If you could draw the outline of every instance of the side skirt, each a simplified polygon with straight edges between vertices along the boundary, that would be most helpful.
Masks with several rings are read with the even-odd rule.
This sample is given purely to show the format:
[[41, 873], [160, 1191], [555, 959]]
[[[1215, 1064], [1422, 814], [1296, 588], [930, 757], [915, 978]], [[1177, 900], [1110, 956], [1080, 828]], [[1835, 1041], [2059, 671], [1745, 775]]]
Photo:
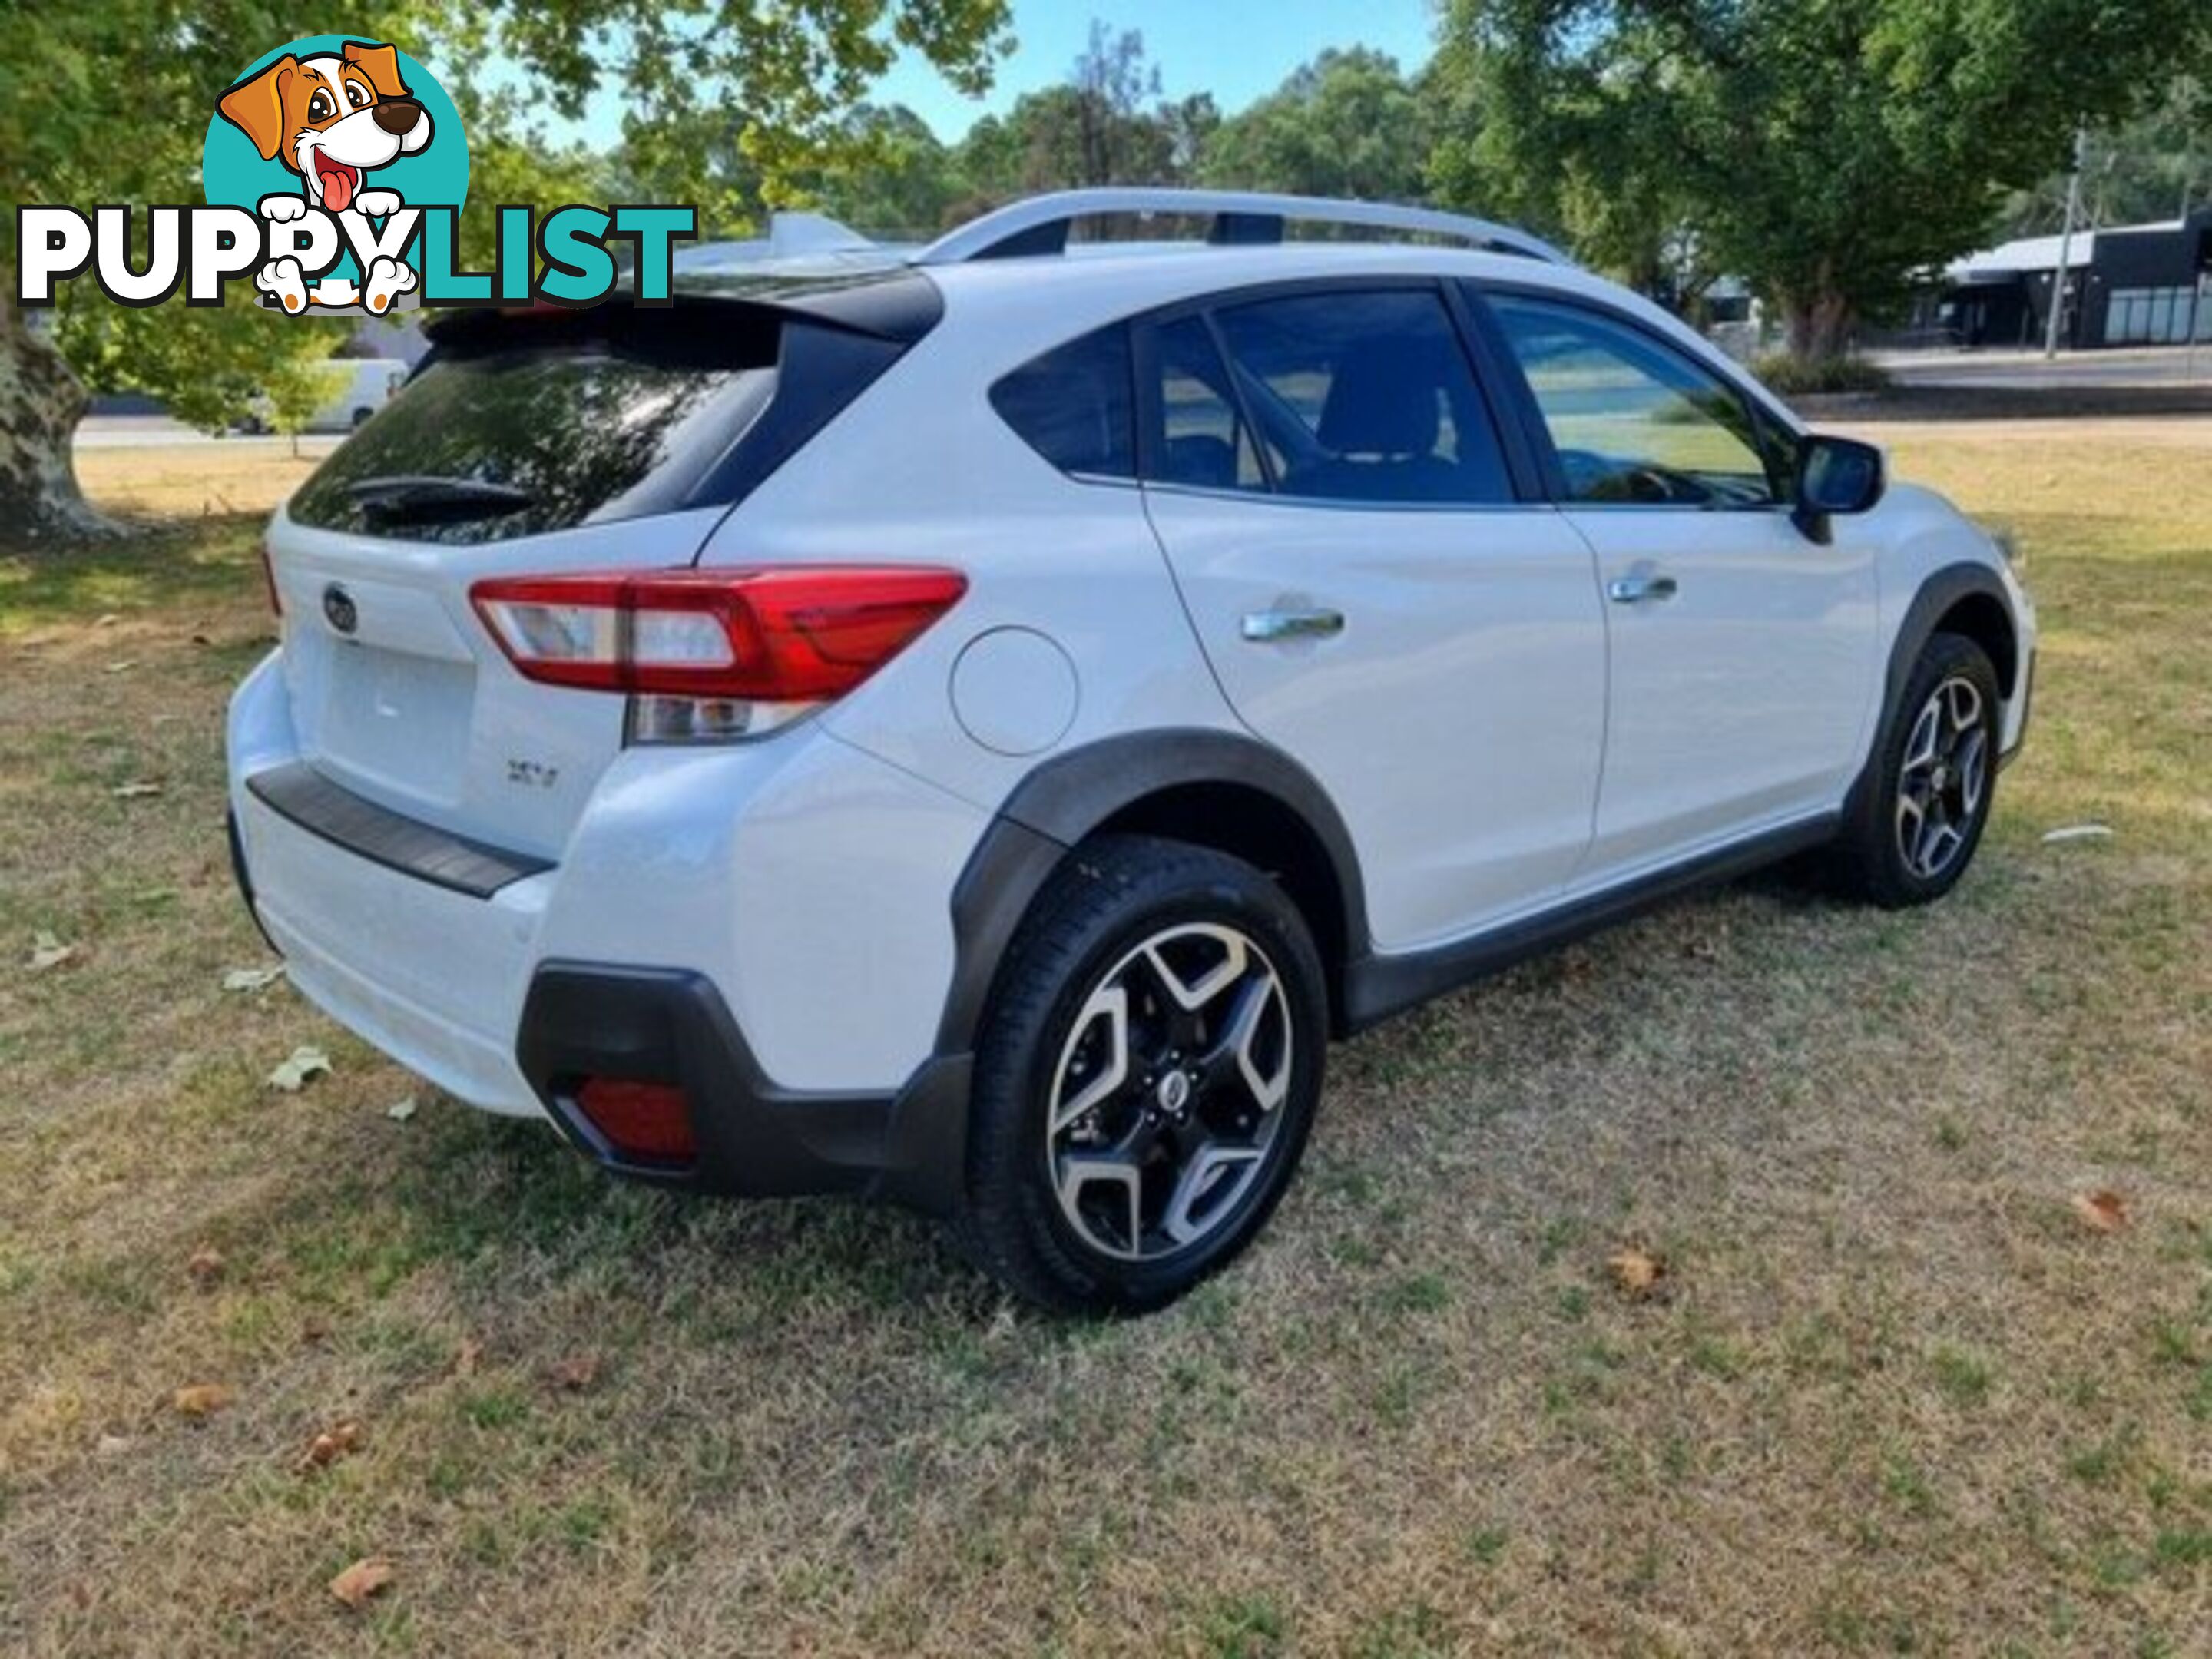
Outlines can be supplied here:
[[1686, 892], [1717, 884], [1833, 841], [1841, 816], [1828, 814], [1787, 825], [1466, 939], [1418, 952], [1358, 957], [1347, 963], [1345, 975], [1345, 1012], [1347, 1035], [1532, 957], [1634, 916]]

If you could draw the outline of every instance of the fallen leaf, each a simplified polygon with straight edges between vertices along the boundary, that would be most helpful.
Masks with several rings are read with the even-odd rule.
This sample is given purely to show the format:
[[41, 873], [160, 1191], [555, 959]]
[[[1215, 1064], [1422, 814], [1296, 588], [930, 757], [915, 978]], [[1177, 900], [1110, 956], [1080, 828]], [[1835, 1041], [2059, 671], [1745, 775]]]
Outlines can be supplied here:
[[77, 956], [77, 946], [63, 943], [53, 933], [41, 930], [34, 934], [33, 949], [27, 963], [32, 972], [43, 972], [63, 964]]
[[225, 1257], [211, 1245], [203, 1243], [189, 1257], [186, 1265], [187, 1271], [193, 1279], [204, 1285], [210, 1284], [220, 1275], [225, 1265]]
[[590, 1387], [597, 1378], [601, 1363], [598, 1355], [590, 1352], [568, 1357], [553, 1364], [548, 1373], [550, 1380], [559, 1387], [574, 1391], [580, 1391]]
[[394, 1569], [388, 1559], [379, 1556], [360, 1559], [331, 1578], [328, 1587], [331, 1595], [347, 1607], [358, 1608], [392, 1582]]
[[158, 782], [144, 781], [132, 781], [114, 787], [111, 791], [112, 795], [118, 799], [126, 799], [160, 795], [163, 790], [163, 786]]
[[2109, 826], [2098, 823], [2086, 823], [2055, 829], [2045, 833], [2041, 838], [2043, 844], [2049, 845], [2089, 839], [2109, 838], [2114, 833]]
[[274, 1069], [265, 1080], [269, 1086], [289, 1092], [299, 1092], [309, 1079], [316, 1075], [331, 1073], [331, 1066], [327, 1056], [318, 1048], [301, 1046], [295, 1048], [291, 1055]]
[[108, 663], [105, 667], [105, 672], [110, 674], [116, 674], [125, 672], [137, 666], [137, 659], [123, 659]]
[[2117, 1192], [2108, 1188], [2075, 1194], [2072, 1200], [2073, 1209], [2084, 1224], [2099, 1232], [2113, 1233], [2127, 1228], [2130, 1219], [2124, 1198]]
[[286, 964], [279, 963], [267, 967], [231, 969], [225, 974], [222, 988], [228, 992], [258, 992], [286, 975]]
[[122, 1455], [131, 1449], [133, 1443], [129, 1437], [109, 1433], [100, 1435], [95, 1445], [95, 1455], [106, 1458], [112, 1458]]
[[483, 1352], [482, 1343], [472, 1338], [462, 1340], [457, 1352], [453, 1369], [456, 1375], [469, 1376], [475, 1374], [480, 1366]]
[[331, 1328], [326, 1319], [318, 1316], [310, 1316], [301, 1325], [300, 1340], [303, 1345], [318, 1345], [325, 1340], [331, 1334]]
[[301, 1473], [327, 1466], [358, 1449], [362, 1440], [362, 1428], [356, 1419], [345, 1419], [315, 1435], [297, 1461], [295, 1467]]
[[117, 613], [104, 613], [96, 618], [94, 625], [97, 628], [106, 628], [112, 626], [120, 620]]
[[404, 1123], [413, 1118], [417, 1109], [417, 1103], [414, 1097], [409, 1096], [386, 1109], [386, 1115], [393, 1121]]
[[1632, 1297], [1642, 1297], [1651, 1296], [1667, 1272], [1664, 1257], [1634, 1247], [1624, 1249], [1607, 1258], [1607, 1265], [1619, 1286]]
[[173, 1397], [173, 1407], [180, 1415], [194, 1418], [204, 1418], [225, 1407], [233, 1398], [233, 1390], [221, 1383], [202, 1383], [178, 1389]]

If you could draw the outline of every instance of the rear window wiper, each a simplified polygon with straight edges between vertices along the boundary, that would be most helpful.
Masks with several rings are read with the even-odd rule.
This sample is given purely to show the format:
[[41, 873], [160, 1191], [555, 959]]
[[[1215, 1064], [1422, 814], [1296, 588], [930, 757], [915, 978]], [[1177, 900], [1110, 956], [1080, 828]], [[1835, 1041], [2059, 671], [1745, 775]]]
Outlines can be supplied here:
[[428, 475], [391, 475], [362, 479], [347, 486], [347, 491], [368, 520], [379, 524], [458, 522], [506, 515], [535, 505], [537, 498], [529, 491], [507, 484], [477, 478]]

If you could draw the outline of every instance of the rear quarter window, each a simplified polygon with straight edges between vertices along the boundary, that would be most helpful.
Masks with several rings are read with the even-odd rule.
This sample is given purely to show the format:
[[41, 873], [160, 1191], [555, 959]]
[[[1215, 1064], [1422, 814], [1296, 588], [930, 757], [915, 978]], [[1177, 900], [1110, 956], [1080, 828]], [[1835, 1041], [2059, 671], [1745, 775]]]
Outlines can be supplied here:
[[1116, 324], [1064, 344], [1006, 375], [993, 386], [989, 396], [994, 410], [1012, 430], [1054, 467], [1071, 476], [1127, 479], [1135, 475], [1130, 349], [1127, 326]]

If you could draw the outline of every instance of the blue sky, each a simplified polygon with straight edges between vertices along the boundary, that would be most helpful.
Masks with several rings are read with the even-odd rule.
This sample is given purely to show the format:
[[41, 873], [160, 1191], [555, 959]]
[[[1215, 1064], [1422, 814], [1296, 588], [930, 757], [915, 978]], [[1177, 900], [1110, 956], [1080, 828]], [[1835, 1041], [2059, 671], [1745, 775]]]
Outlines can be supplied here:
[[[1143, 34], [1149, 60], [1161, 70], [1163, 95], [1172, 99], [1210, 90], [1224, 112], [1233, 112], [1276, 87], [1291, 71], [1328, 46], [1366, 46], [1388, 52], [1409, 70], [1427, 61], [1432, 45], [1433, 0], [1012, 0], [1015, 52], [999, 64], [993, 92], [979, 101], [959, 96], [919, 57], [904, 58], [876, 88], [875, 101], [907, 104], [948, 142], [957, 140], [981, 114], [1006, 112], [1021, 94], [1064, 81], [1086, 45], [1094, 15], [1117, 32], [1133, 28]], [[550, 122], [556, 137], [609, 148], [619, 137], [619, 94], [605, 94], [595, 100], [580, 123]]]
[[880, 85], [878, 101], [907, 103], [945, 139], [956, 139], [982, 112], [1005, 112], [1020, 94], [1062, 81], [1085, 46], [1094, 15], [1115, 31], [1139, 30], [1170, 98], [1209, 90], [1224, 112], [1233, 112], [1277, 86], [1291, 70], [1327, 47], [1364, 45], [1390, 52], [1409, 70], [1430, 57], [1433, 20], [1431, 0], [1014, 0], [1012, 21], [1018, 50], [1000, 66], [993, 94], [980, 102], [957, 95], [920, 59], [902, 64]]

